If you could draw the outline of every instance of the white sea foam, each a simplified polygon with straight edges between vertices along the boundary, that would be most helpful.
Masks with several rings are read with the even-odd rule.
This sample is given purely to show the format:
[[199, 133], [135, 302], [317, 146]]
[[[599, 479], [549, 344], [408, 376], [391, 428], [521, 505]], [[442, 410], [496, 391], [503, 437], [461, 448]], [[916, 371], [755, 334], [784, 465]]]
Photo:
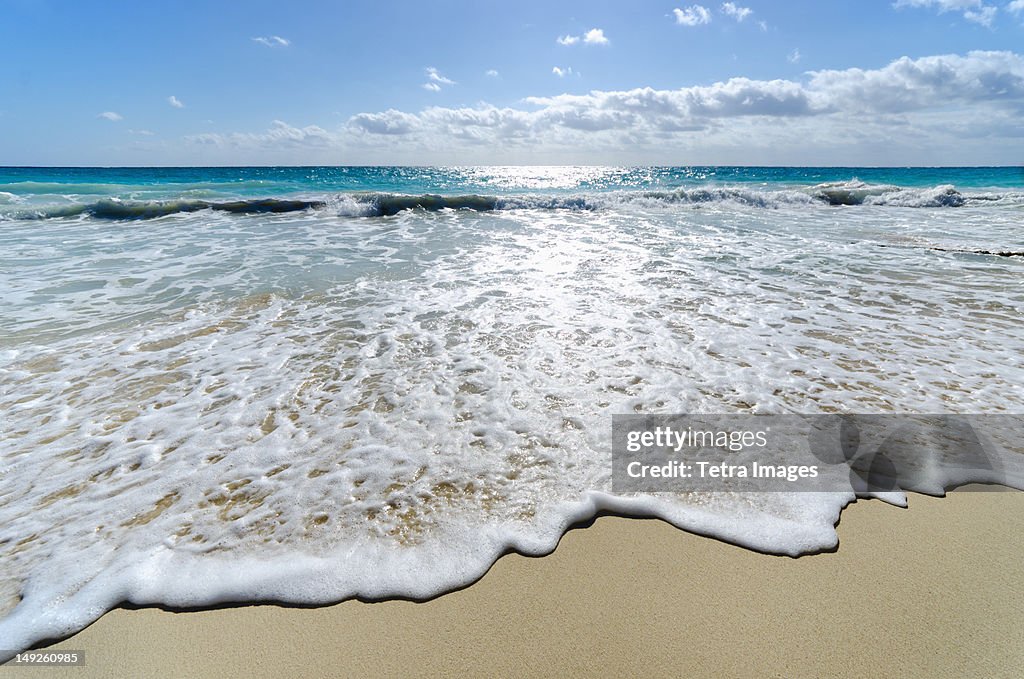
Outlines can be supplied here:
[[[706, 201], [702, 210], [665, 210], [663, 200], [621, 202], [596, 211], [526, 207], [496, 212], [407, 210], [378, 220], [336, 215], [345, 209], [244, 216], [206, 211], [171, 215], [139, 224], [85, 219], [8, 222], [0, 233], [0, 281], [7, 311], [0, 320], [0, 411], [5, 413], [0, 479], [0, 648], [14, 649], [79, 629], [121, 601], [187, 606], [244, 600], [327, 602], [355, 595], [428, 597], [476, 579], [507, 548], [537, 555], [552, 550], [567, 526], [603, 510], [664, 518], [683, 528], [769, 552], [797, 554], [836, 545], [835, 520], [854, 492], [616, 496], [610, 492], [610, 420], [616, 412], [1019, 412], [1024, 408], [1019, 261], [933, 249], [961, 244], [1022, 249], [1016, 220], [1003, 208], [901, 213], [874, 204], [855, 210], [809, 211], [795, 200], [770, 211], [742, 200]], [[966, 478], [935, 478], [936, 488]]]

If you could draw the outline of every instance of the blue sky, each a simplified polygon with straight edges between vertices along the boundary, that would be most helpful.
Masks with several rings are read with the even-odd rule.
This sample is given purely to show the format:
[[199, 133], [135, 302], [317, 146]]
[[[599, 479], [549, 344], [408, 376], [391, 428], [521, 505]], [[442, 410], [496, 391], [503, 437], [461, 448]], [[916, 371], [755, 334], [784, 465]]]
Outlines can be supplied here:
[[649, 164], [1024, 164], [1024, 0], [897, 0], [893, 2], [664, 2], [448, 1], [392, 2], [75, 2], [63, 0], [1, 0], [0, 10], [0, 165], [443, 164], [531, 163]]

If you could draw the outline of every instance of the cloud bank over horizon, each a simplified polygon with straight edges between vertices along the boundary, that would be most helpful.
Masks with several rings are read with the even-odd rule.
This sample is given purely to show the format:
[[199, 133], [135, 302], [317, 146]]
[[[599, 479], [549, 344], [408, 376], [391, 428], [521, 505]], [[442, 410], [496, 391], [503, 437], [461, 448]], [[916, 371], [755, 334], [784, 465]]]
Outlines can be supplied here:
[[263, 133], [211, 133], [185, 136], [187, 142], [233, 157], [256, 159], [300, 151], [319, 162], [348, 163], [590, 163], [857, 164], [872, 158], [899, 163], [961, 163], [1020, 163], [1012, 149], [1020, 149], [1024, 111], [1024, 57], [1012, 51], [975, 51], [917, 58], [901, 57], [878, 69], [812, 70], [799, 79], [754, 79], [743, 77], [673, 89], [639, 88], [525, 97], [517, 106], [496, 107], [485, 102], [459, 107], [430, 106], [415, 112], [391, 109], [358, 113], [333, 130], [317, 125], [298, 127], [278, 119]]

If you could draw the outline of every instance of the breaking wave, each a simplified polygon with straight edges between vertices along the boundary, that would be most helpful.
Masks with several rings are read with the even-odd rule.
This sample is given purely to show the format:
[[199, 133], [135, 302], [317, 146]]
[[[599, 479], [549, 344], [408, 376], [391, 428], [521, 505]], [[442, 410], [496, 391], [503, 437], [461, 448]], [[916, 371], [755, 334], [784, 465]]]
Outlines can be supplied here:
[[793, 207], [883, 206], [905, 208], [956, 208], [978, 204], [1024, 205], [1024, 192], [963, 194], [950, 184], [917, 189], [855, 180], [781, 189], [756, 189], [737, 186], [715, 186], [653, 191], [626, 191], [562, 194], [487, 195], [479, 194], [446, 195], [378, 192], [343, 193], [315, 198], [268, 198], [215, 201], [188, 198], [165, 200], [124, 200], [113, 197], [87, 203], [75, 202], [27, 207], [23, 197], [0, 193], [0, 203], [17, 205], [17, 210], [0, 214], [1, 219], [43, 219], [82, 216], [111, 220], [143, 220], [175, 214], [211, 210], [236, 214], [259, 214], [295, 212], [313, 209], [333, 209], [343, 216], [381, 217], [392, 216], [407, 210], [434, 212], [445, 210], [465, 210], [484, 212], [521, 209], [588, 211], [601, 210], [630, 205], [649, 207], [694, 207], [724, 205], [770, 209]]
[[816, 185], [810, 191], [811, 196], [833, 206], [868, 205], [886, 205], [900, 207], [962, 207], [966, 201], [965, 197], [951, 185], [943, 185], [927, 188], [910, 189], [891, 185], [869, 184], [855, 179], [847, 182], [835, 182]]
[[133, 220], [148, 219], [180, 213], [194, 212], [207, 209], [237, 214], [260, 214], [293, 212], [326, 207], [326, 203], [322, 201], [277, 199], [272, 198], [221, 202], [213, 202], [200, 200], [128, 201], [111, 198], [92, 203], [42, 207], [34, 210], [27, 210], [15, 214], [16, 219], [40, 219], [70, 217], [83, 215], [99, 219], [122, 220]]
[[807, 188], [761, 190], [742, 187], [712, 187], [682, 188], [666, 191], [634, 191], [585, 194], [496, 196], [474, 194], [454, 195], [379, 193], [343, 194], [338, 201], [342, 213], [355, 216], [390, 216], [409, 209], [430, 211], [467, 209], [481, 212], [498, 210], [527, 209], [597, 210], [632, 204], [698, 207], [702, 205], [725, 204], [771, 209], [793, 206], [883, 206], [910, 208], [940, 208], [963, 207], [975, 203], [1024, 205], [1024, 193], [1016, 192], [964, 194], [951, 185], [917, 188], [865, 183], [855, 179], [850, 181], [820, 184]]

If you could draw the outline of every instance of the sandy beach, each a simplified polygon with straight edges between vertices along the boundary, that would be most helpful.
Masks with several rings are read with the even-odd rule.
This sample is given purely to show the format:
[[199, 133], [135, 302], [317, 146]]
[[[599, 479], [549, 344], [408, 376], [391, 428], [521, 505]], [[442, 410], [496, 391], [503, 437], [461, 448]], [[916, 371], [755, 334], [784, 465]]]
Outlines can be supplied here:
[[681, 531], [661, 521], [601, 517], [585, 528], [570, 530], [553, 554], [540, 558], [506, 555], [476, 584], [425, 603], [348, 601], [331, 607], [302, 609], [263, 605], [184, 613], [149, 609], [112, 611], [81, 633], [50, 648], [85, 650], [86, 666], [59, 669], [3, 668], [4, 676], [133, 677], [182, 676], [436, 676], [441, 675], [558, 676], [619, 675], [845, 677], [885, 675], [910, 677], [1017, 676], [1024, 661], [1024, 492], [958, 492], [941, 499], [912, 494], [908, 510], [873, 501], [859, 501], [842, 512], [838, 551], [796, 558], [768, 556]]

